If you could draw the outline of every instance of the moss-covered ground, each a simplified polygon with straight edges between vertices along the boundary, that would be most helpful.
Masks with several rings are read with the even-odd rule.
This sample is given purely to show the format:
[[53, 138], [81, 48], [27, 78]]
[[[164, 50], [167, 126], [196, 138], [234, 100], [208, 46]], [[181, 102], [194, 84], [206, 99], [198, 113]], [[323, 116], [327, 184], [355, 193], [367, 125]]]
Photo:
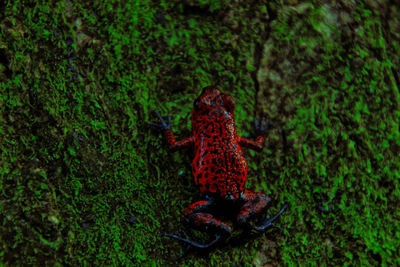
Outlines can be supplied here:
[[[396, 1], [266, 1], [185, 0], [181, 1], [120, 0], [98, 1], [15, 1], [0, 1], [0, 265], [12, 266], [162, 266], [169, 265], [196, 266], [389, 266], [400, 265], [398, 245], [400, 241], [399, 179], [400, 175], [399, 93], [400, 9]], [[182, 227], [179, 217], [184, 207], [203, 198], [191, 179], [191, 151], [170, 154], [158, 130], [146, 126], [152, 120], [151, 109], [157, 109], [164, 116], [171, 115], [173, 129], [178, 138], [189, 136], [191, 127], [190, 116], [193, 101], [203, 87], [211, 83], [234, 97], [236, 105], [236, 123], [240, 135], [252, 135], [252, 119], [265, 113], [275, 126], [267, 134], [267, 144], [262, 153], [245, 152], [249, 167], [248, 189], [266, 192], [273, 200], [270, 211], [274, 214], [285, 202], [290, 206], [277, 223], [283, 230], [273, 229], [262, 235], [249, 239], [227, 241], [208, 254], [190, 253], [183, 259], [175, 261], [183, 247], [177, 242], [161, 237], [160, 233], [175, 233]]]

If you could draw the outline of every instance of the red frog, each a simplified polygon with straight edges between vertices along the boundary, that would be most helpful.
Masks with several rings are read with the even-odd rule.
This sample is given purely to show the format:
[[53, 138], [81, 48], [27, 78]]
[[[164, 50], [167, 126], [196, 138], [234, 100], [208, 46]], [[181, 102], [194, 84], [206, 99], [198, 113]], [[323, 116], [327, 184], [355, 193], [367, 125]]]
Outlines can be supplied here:
[[[232, 227], [218, 217], [233, 217], [238, 224], [250, 229], [262, 231], [273, 225], [273, 221], [279, 217], [286, 208], [286, 204], [272, 219], [262, 216], [266, 211], [270, 198], [263, 193], [246, 190], [245, 185], [247, 178], [248, 165], [243, 155], [242, 147], [246, 147], [254, 150], [261, 151], [264, 145], [264, 136], [266, 128], [263, 124], [263, 119], [256, 129], [258, 136], [255, 141], [238, 136], [234, 119], [234, 102], [231, 96], [221, 92], [212, 85], [204, 88], [200, 96], [195, 100], [192, 115], [192, 121], [193, 135], [180, 141], [176, 141], [170, 126], [170, 116], [167, 124], [156, 111], [155, 113], [160, 120], [160, 124], [150, 123], [152, 125], [162, 129], [170, 149], [174, 151], [193, 146], [195, 154], [192, 164], [192, 170], [195, 182], [205, 196], [205, 200], [196, 202], [185, 209], [182, 216], [184, 221], [193, 227], [216, 234], [216, 238], [207, 244], [201, 244], [187, 238], [182, 238], [175, 235], [165, 234], [166, 236], [177, 239], [197, 248], [208, 248], [221, 239], [226, 239], [232, 232]], [[260, 219], [258, 224], [251, 223], [256, 219]]]

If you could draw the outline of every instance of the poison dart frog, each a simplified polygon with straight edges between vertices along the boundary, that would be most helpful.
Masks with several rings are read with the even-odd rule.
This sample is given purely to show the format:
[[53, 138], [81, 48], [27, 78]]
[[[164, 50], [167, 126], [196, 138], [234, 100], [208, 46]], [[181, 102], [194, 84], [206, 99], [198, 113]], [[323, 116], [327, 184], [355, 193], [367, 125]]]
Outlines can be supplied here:
[[[168, 123], [164, 121], [158, 112], [154, 111], [161, 123], [149, 123], [161, 129], [171, 150], [175, 151], [189, 147], [194, 148], [194, 158], [192, 164], [192, 171], [195, 183], [206, 198], [192, 204], [184, 210], [182, 215], [183, 221], [192, 227], [215, 235], [214, 239], [206, 244], [202, 244], [189, 238], [185, 232], [186, 239], [175, 235], [166, 234], [164, 235], [178, 240], [198, 248], [208, 248], [216, 243], [229, 237], [233, 231], [233, 227], [219, 217], [229, 217], [245, 228], [263, 232], [286, 210], [286, 205], [271, 219], [264, 215], [271, 199], [265, 194], [244, 189], [247, 178], [248, 166], [242, 151], [242, 146], [254, 150], [261, 151], [264, 145], [266, 128], [262, 119], [258, 126], [256, 121], [256, 132], [258, 136], [255, 141], [239, 136], [236, 129], [234, 117], [234, 101], [232, 97], [211, 86], [203, 88], [201, 95], [194, 102], [194, 107], [192, 113], [192, 121], [193, 135], [180, 141], [176, 141], [170, 125], [170, 117], [168, 117]], [[253, 223], [257, 218], [259, 223]]]

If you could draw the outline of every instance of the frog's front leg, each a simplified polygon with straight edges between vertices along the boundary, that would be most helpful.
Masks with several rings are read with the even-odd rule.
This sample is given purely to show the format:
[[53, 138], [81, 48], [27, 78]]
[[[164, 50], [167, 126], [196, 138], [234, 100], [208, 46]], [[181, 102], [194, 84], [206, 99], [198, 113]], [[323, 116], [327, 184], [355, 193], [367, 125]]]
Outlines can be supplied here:
[[268, 227], [273, 226], [273, 222], [283, 213], [286, 208], [286, 204], [276, 215], [271, 218], [264, 218], [259, 225], [252, 226], [249, 222], [261, 215], [265, 212], [270, 201], [270, 198], [266, 195], [260, 192], [256, 192], [245, 190], [242, 194], [242, 199], [245, 203], [241, 208], [239, 213], [236, 219], [239, 224], [246, 226], [255, 230], [262, 231], [266, 230]]
[[265, 140], [264, 136], [265, 136], [267, 130], [272, 126], [272, 122], [269, 122], [265, 125], [264, 126], [265, 116], [264, 114], [259, 123], [255, 118], [254, 123], [256, 140], [254, 141], [244, 137], [239, 137], [239, 142], [240, 146], [249, 148], [257, 151], [261, 151], [263, 149]]
[[263, 149], [265, 141], [265, 138], [262, 136], [258, 136], [255, 141], [251, 140], [248, 139], [244, 137], [240, 137], [239, 139], [239, 143], [241, 147], [244, 147], [252, 149], [257, 151], [261, 151]]
[[176, 141], [174, 135], [173, 131], [171, 129], [170, 120], [170, 116], [168, 116], [168, 123], [165, 122], [157, 111], [153, 110], [153, 113], [157, 116], [160, 121], [159, 125], [158, 123], [150, 122], [149, 124], [158, 128], [162, 130], [168, 144], [170, 150], [175, 151], [188, 147], [194, 144], [194, 137], [192, 136], [183, 139], [179, 141]]
[[194, 228], [200, 230], [206, 231], [216, 235], [215, 239], [207, 244], [201, 244], [195, 241], [190, 240], [179, 237], [175, 235], [166, 234], [164, 235], [178, 240], [186, 243], [192, 246], [199, 248], [208, 248], [215, 244], [218, 241], [225, 239], [230, 236], [232, 232], [232, 228], [227, 224], [217, 219], [209, 213], [214, 211], [215, 204], [213, 199], [205, 200], [199, 201], [189, 206], [183, 213], [182, 217], [185, 223]]

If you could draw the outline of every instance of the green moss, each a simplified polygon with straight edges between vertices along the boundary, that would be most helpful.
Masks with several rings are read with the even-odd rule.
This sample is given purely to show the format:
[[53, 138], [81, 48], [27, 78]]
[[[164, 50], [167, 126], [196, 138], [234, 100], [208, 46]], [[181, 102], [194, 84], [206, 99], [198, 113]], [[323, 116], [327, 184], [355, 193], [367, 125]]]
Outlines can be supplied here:
[[[238, 239], [239, 229], [230, 241], [206, 255], [193, 253], [180, 261], [183, 266], [260, 265], [267, 264], [319, 266], [324, 265], [398, 265], [400, 256], [396, 244], [400, 242], [398, 212], [400, 164], [398, 160], [400, 99], [398, 89], [399, 42], [396, 20], [400, 14], [396, 5], [382, 2], [382, 6], [356, 5], [343, 0], [342, 9], [319, 0], [306, 3], [259, 1], [245, 3], [237, 1], [96, 1], [92, 3], [67, 1], [42, 4], [22, 0], [0, 4], [0, 141], [0, 212], [1, 263], [8, 266], [35, 265], [89, 265], [160, 266], [173, 263], [183, 248], [179, 243], [160, 237], [161, 232], [174, 233], [181, 228], [180, 213], [185, 207], [202, 197], [191, 178], [191, 152], [169, 153], [158, 131], [147, 126], [152, 117], [151, 110], [158, 109], [163, 116], [171, 115], [173, 129], [178, 138], [190, 135], [192, 104], [203, 86], [214, 84], [234, 97], [236, 108], [236, 122], [240, 136], [252, 134], [252, 119], [265, 112], [274, 123], [267, 137], [267, 146], [261, 154], [245, 151], [249, 166], [248, 188], [265, 192], [273, 199], [270, 215], [287, 202], [290, 207], [280, 219], [281, 232], [273, 230], [257, 238], [246, 240]], [[385, 19], [376, 10], [389, 11]]]

